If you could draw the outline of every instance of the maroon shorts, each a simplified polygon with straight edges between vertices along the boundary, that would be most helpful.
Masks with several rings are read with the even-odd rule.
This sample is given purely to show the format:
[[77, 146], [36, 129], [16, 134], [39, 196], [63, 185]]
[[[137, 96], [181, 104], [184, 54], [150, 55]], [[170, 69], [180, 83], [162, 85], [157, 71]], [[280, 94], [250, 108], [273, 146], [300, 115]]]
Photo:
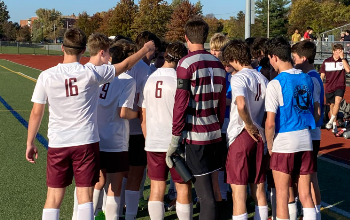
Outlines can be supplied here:
[[320, 147], [320, 140], [314, 140], [312, 141], [313, 145], [313, 151], [314, 165], [314, 169], [316, 173], [317, 171], [317, 158]]
[[129, 166], [128, 153], [127, 151], [119, 152], [106, 152], [100, 151], [100, 169], [106, 169], [107, 174], [108, 173], [111, 173], [124, 172], [129, 170]]
[[99, 180], [100, 159], [99, 156], [99, 143], [97, 142], [90, 144], [76, 146], [59, 148], [49, 148], [47, 154], [47, 186], [53, 188], [63, 188], [69, 186], [72, 182], [73, 174], [75, 181], [77, 187], [90, 187], [95, 185]]
[[296, 175], [307, 175], [315, 172], [314, 167], [314, 162], [313, 151], [302, 151], [304, 152], [288, 153], [272, 153], [270, 163], [270, 168], [273, 170], [282, 172], [293, 176]]
[[242, 185], [246, 185], [249, 183], [253, 183], [257, 184], [265, 182], [266, 178], [265, 171], [266, 173], [266, 169], [264, 166], [264, 143], [260, 137], [258, 142], [254, 141], [246, 130], [243, 130], [241, 133], [229, 147], [227, 159], [226, 163], [227, 179], [227, 183], [231, 184]]
[[166, 152], [147, 152], [147, 156], [148, 174], [149, 179], [159, 181], [166, 181], [168, 178], [169, 169], [174, 182], [177, 183], [183, 183], [183, 181], [181, 177], [174, 168], [170, 168], [170, 169], [168, 167], [165, 161], [166, 156]]

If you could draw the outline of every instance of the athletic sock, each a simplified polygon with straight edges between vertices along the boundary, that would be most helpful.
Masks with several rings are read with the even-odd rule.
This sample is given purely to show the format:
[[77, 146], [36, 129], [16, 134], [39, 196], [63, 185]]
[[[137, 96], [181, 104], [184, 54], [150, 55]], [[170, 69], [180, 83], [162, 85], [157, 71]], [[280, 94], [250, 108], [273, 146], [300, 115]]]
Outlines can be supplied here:
[[321, 220], [321, 205], [315, 205], [316, 213], [316, 220]]
[[316, 209], [314, 208], [303, 208], [303, 219], [306, 220], [316, 220]]
[[255, 206], [255, 213], [254, 220], [267, 220], [268, 218], [268, 206]]
[[119, 216], [123, 216], [124, 212], [123, 214], [123, 210], [125, 205], [125, 189], [127, 181], [127, 178], [123, 177], [122, 185], [121, 189], [120, 200], [119, 212]]
[[142, 181], [141, 181], [139, 190], [140, 194], [139, 198], [144, 198], [143, 191], [144, 193], [144, 186], [147, 174], [146, 169], [144, 169], [144, 172]]
[[165, 211], [164, 207], [164, 203], [160, 201], [149, 201], [148, 204], [148, 210], [150, 218], [150, 219], [155, 220], [162, 220], [164, 219]]
[[248, 217], [247, 213], [242, 214], [237, 216], [232, 216], [232, 220], [247, 220], [248, 218]]
[[107, 220], [118, 220], [119, 218], [119, 214], [118, 210], [120, 203], [120, 197], [111, 196], [107, 196], [106, 201], [105, 218]]
[[43, 209], [42, 220], [59, 220], [59, 215], [60, 209], [46, 208], [48, 209]]
[[76, 191], [76, 187], [75, 186], [74, 195], [74, 203], [72, 220], [77, 220], [78, 205], [78, 203]]
[[78, 205], [77, 220], [94, 220], [93, 209], [93, 203], [91, 202], [87, 202], [89, 203], [86, 203]]
[[288, 204], [289, 215], [289, 219], [292, 220], [297, 220], [297, 203], [295, 202], [291, 203]]
[[137, 191], [125, 190], [125, 199], [126, 207], [125, 220], [132, 220], [136, 219], [136, 217], [138, 209], [139, 198], [140, 194], [139, 191]]
[[102, 211], [105, 212], [107, 195], [108, 190], [109, 186], [110, 183], [106, 183], [103, 189], [104, 189], [103, 192], [102, 207]]
[[224, 182], [225, 178], [225, 171], [219, 171], [218, 177], [218, 181], [220, 190], [221, 196], [223, 200], [227, 200], [227, 186], [228, 184]]
[[191, 209], [191, 207], [192, 209], [191, 204], [182, 204], [176, 201], [176, 212], [179, 220], [192, 220], [192, 214]]
[[270, 197], [271, 203], [272, 215], [272, 219], [275, 220], [276, 218], [276, 188], [271, 188]]
[[328, 123], [333, 123], [334, 119], [335, 121], [336, 116], [334, 115], [332, 115]]
[[98, 213], [96, 211], [98, 204], [101, 191], [102, 190], [94, 189], [93, 194], [93, 206], [94, 214], [97, 215]]

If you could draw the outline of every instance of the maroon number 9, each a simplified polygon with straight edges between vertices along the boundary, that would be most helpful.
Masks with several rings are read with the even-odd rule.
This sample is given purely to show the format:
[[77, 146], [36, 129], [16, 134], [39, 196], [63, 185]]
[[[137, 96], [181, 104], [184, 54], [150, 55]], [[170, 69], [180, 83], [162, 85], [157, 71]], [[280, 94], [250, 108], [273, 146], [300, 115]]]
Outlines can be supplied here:
[[111, 83], [107, 83], [103, 85], [102, 90], [104, 93], [103, 95], [101, 92], [99, 97], [102, 99], [106, 99], [107, 94], [110, 84]]
[[[73, 96], [77, 96], [78, 94], [78, 87], [79, 86], [71, 84], [74, 82], [77, 82], [77, 79], [75, 78], [68, 78], [70, 79], [65, 79], [65, 85], [66, 93], [66, 97]], [[73, 90], [74, 88], [74, 92]]]
[[162, 88], [158, 88], [160, 87], [158, 86], [163, 84], [163, 81], [158, 81], [156, 82], [156, 86], [155, 97], [157, 98], [161, 98], [162, 96]]

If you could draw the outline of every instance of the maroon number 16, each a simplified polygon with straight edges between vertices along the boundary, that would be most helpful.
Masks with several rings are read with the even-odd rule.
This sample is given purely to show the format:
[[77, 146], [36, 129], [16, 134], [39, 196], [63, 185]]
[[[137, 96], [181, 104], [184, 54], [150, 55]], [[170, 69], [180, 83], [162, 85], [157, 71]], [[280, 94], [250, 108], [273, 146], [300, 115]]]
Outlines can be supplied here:
[[77, 96], [78, 94], [78, 87], [79, 86], [71, 84], [74, 82], [77, 82], [77, 79], [75, 78], [68, 78], [70, 79], [65, 79], [65, 85], [66, 93], [66, 97], [73, 96]]

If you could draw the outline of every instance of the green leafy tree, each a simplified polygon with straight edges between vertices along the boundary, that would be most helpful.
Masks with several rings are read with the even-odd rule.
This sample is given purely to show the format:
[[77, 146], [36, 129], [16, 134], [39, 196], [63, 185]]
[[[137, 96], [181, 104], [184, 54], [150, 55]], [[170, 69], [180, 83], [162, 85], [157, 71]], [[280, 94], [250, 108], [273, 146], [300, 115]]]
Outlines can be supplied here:
[[0, 38], [1, 38], [3, 34], [3, 30], [2, 28], [5, 22], [6, 22], [10, 19], [9, 12], [7, 9], [7, 7], [5, 3], [3, 2], [5, 1], [0, 1]]
[[80, 14], [79, 15], [77, 20], [75, 24], [75, 26], [82, 30], [87, 35], [85, 36], [89, 36], [97, 30], [99, 29], [103, 20], [103, 19], [100, 13], [97, 13], [90, 17], [85, 11]]
[[57, 37], [56, 32], [57, 34], [62, 27], [63, 29], [63, 20], [61, 19], [62, 13], [58, 11], [55, 9], [48, 9], [38, 8], [40, 9], [36, 10], [36, 14], [38, 18], [34, 23], [32, 27], [32, 31], [34, 40], [38, 41], [40, 37], [39, 36], [41, 35], [42, 40], [53, 40]]

